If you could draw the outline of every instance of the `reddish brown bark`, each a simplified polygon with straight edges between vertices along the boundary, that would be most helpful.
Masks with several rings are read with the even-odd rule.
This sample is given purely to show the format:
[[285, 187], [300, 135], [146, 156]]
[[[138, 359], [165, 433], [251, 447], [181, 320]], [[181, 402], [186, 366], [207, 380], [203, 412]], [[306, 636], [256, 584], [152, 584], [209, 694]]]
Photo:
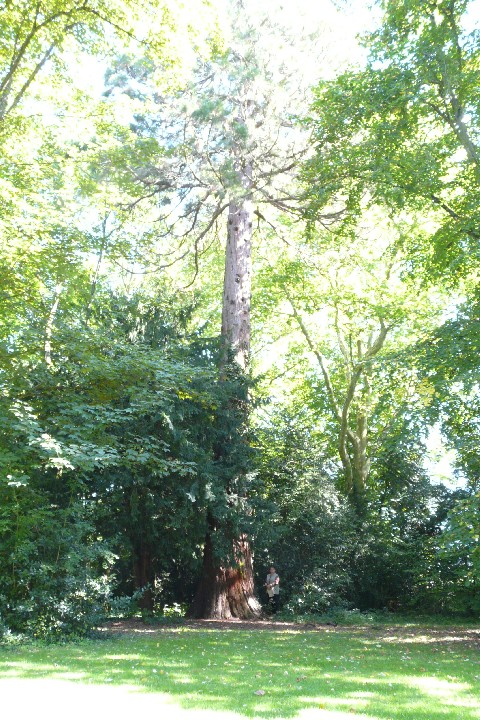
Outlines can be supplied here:
[[254, 594], [253, 569], [251, 550], [245, 534], [238, 540], [234, 541], [234, 548], [235, 566], [226, 567], [219, 565], [213, 550], [212, 537], [208, 532], [204, 550], [202, 577], [189, 613], [193, 618], [226, 619], [234, 618], [249, 619], [260, 617], [261, 607]]

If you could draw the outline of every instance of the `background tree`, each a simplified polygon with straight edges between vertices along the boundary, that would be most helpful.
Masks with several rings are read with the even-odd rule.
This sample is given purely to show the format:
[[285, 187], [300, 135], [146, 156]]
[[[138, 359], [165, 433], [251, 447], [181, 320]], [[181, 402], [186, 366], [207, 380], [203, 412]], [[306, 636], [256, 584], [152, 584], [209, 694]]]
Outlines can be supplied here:
[[[92, 478], [120, 456], [136, 471], [158, 456], [159, 441], [142, 456], [131, 437], [124, 445], [106, 425], [114, 426], [134, 415], [120, 407], [125, 401], [115, 367], [135, 368], [134, 353], [116, 354], [124, 338], [105, 333], [106, 312], [114, 310], [100, 282], [109, 261], [108, 243], [114, 249], [113, 260], [130, 246], [122, 215], [117, 220], [111, 210], [118, 201], [119, 190], [110, 193], [106, 207], [100, 172], [87, 172], [94, 153], [90, 150], [95, 113], [85, 113], [86, 105], [95, 104], [84, 85], [75, 88], [74, 62], [83, 51], [99, 52], [108, 47], [101, 37], [105, 31], [113, 45], [123, 40], [143, 45], [143, 52], [169, 63], [176, 57], [175, 70], [164, 76], [171, 88], [181, 63], [170, 35], [181, 29], [184, 39], [191, 38], [184, 16], [175, 17], [176, 4], [148, 6], [150, 40], [133, 36], [146, 17], [132, 11], [128, 4], [90, 3], [70, 5], [44, 2], [33, 5], [8, 3], [2, 17], [2, 50], [6, 69], [2, 79], [2, 122], [0, 143], [3, 160], [0, 182], [2, 190], [2, 354], [2, 565], [4, 573], [1, 613], [11, 628], [45, 635], [84, 630], [106, 609], [115, 580], [112, 537], [98, 542], [100, 493]], [[99, 118], [112, 130], [119, 130], [105, 103], [96, 103]], [[192, 468], [186, 461], [171, 460], [182, 478]], [[77, 119], [76, 134], [72, 137], [68, 111]], [[89, 260], [98, 253], [91, 273]], [[91, 383], [102, 385], [98, 394]]]
[[[365, 209], [381, 203], [398, 216], [414, 212], [416, 221], [401, 239], [405, 258], [404, 273], [432, 289], [439, 278], [450, 288], [460, 288], [466, 297], [465, 308], [476, 305], [477, 206], [475, 199], [478, 189], [478, 95], [475, 77], [479, 49], [477, 33], [472, 30], [471, 4], [467, 2], [382, 2], [383, 18], [378, 29], [365, 37], [369, 58], [365, 69], [348, 71], [331, 82], [320, 84], [310, 122], [316, 149], [305, 170], [311, 194], [308, 216], [313, 225], [318, 210], [327, 207], [342, 210], [344, 226], [348, 228]], [[441, 414], [435, 414], [445, 401], [443, 427], [448, 442], [463, 445], [469, 433], [467, 418], [473, 410], [473, 398], [459, 385], [435, 385], [433, 366], [437, 361], [441, 377], [445, 371], [455, 377], [459, 350], [464, 344], [464, 333], [471, 337], [475, 322], [473, 312], [461, 310], [459, 315], [469, 316], [474, 324], [469, 332], [464, 322], [446, 322], [439, 333], [451, 343], [449, 357], [440, 353], [427, 372], [417, 367], [417, 349], [412, 347], [409, 375], [423, 378], [416, 388], [424, 403], [423, 416], [426, 422], [437, 422]], [[469, 407], [453, 433], [452, 418], [460, 416], [445, 407], [451, 403]], [[437, 333], [431, 328], [432, 337], [423, 338], [424, 348], [434, 347], [438, 342]], [[476, 376], [476, 362], [459, 363], [471, 377]], [[451, 313], [457, 301], [451, 299]]]
[[353, 591], [351, 560], [354, 553], [357, 529], [355, 514], [347, 500], [338, 493], [331, 461], [326, 450], [329, 441], [319, 427], [318, 412], [306, 404], [299, 387], [289, 403], [279, 407], [264, 405], [257, 420], [257, 435], [261, 460], [258, 476], [252, 492], [252, 502], [260, 522], [256, 526], [255, 541], [257, 565], [263, 570], [256, 570], [259, 586], [265, 582], [265, 568], [274, 563], [281, 576], [282, 610], [301, 615], [308, 613], [321, 614], [333, 608], [347, 608]]
[[[161, 578], [167, 595], [170, 575], [176, 576], [181, 570], [183, 581], [195, 567], [195, 556], [205, 530], [205, 508], [218, 505], [226, 523], [230, 512], [238, 522], [241, 509], [229, 510], [231, 498], [225, 497], [225, 478], [244, 469], [244, 450], [235, 444], [238, 411], [228, 403], [236, 381], [225, 378], [218, 383], [218, 344], [190, 343], [174, 324], [175, 309], [171, 303], [166, 325], [155, 307], [159, 299], [138, 296], [128, 299], [106, 293], [92, 318], [90, 328], [75, 329], [75, 310], [59, 308], [50, 363], [32, 363], [27, 376], [14, 377], [2, 405], [2, 522], [2, 615], [13, 629], [58, 633], [75, 631], [94, 622], [96, 616], [108, 606], [116, 582], [124, 592], [137, 592], [142, 608], [153, 609], [154, 590]], [[215, 449], [228, 438], [229, 454], [219, 458]], [[28, 330], [30, 344], [43, 332], [42, 326]], [[107, 572], [102, 582], [99, 572], [103, 563]]]
[[298, 346], [299, 336], [307, 349], [313, 365], [308, 360], [305, 364], [312, 377], [312, 392], [324, 396], [321, 413], [330, 413], [329, 421], [342, 471], [339, 487], [361, 508], [369, 478], [373, 451], [386, 428], [393, 422], [396, 409], [401, 407], [411, 392], [408, 379], [391, 394], [388, 410], [382, 398], [398, 369], [397, 363], [391, 365], [391, 358], [407, 345], [412, 344], [436, 323], [443, 300], [439, 292], [433, 297], [419, 292], [402, 273], [405, 261], [401, 246], [406, 223], [392, 221], [378, 208], [348, 228], [330, 226], [328, 233], [321, 229], [304, 241], [286, 249], [280, 262], [270, 265], [268, 288], [270, 305], [276, 299], [278, 311], [283, 315], [285, 331], [291, 334], [292, 355], [305, 352]]
[[427, 4], [411, 0], [379, 3], [384, 15], [379, 29], [365, 37], [369, 57], [366, 69], [342, 74], [336, 80], [318, 85], [310, 122], [316, 150], [305, 172], [311, 191], [311, 215], [333, 201], [354, 212], [363, 200], [385, 203], [400, 213], [404, 208], [420, 210], [427, 219], [423, 232], [415, 235], [407, 246], [412, 265], [418, 272], [423, 267], [429, 275], [442, 271], [451, 283], [468, 274], [476, 264], [478, 215], [475, 198], [478, 191], [478, 84], [476, 80], [479, 49], [478, 37], [469, 20], [470, 1], [440, 0]]

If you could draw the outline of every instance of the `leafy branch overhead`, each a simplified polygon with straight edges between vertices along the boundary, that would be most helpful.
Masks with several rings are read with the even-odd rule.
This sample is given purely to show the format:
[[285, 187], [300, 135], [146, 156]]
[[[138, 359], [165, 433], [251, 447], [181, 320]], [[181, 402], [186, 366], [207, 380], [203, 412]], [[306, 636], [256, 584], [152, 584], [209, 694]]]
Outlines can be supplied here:
[[307, 165], [305, 179], [315, 187], [311, 197], [310, 214], [325, 202], [341, 199], [354, 211], [365, 197], [370, 202], [384, 202], [396, 212], [408, 209], [426, 214], [431, 223], [431, 243], [425, 248], [409, 247], [430, 272], [451, 274], [452, 278], [469, 271], [475, 262], [478, 236], [478, 207], [475, 201], [480, 177], [478, 161], [478, 85], [476, 81], [479, 51], [477, 34], [469, 29], [466, 21], [469, 2], [440, 2], [422, 6], [415, 2], [385, 2], [384, 24], [368, 36], [369, 60], [365, 70], [347, 72], [333, 82], [320, 84], [309, 122], [317, 151]]

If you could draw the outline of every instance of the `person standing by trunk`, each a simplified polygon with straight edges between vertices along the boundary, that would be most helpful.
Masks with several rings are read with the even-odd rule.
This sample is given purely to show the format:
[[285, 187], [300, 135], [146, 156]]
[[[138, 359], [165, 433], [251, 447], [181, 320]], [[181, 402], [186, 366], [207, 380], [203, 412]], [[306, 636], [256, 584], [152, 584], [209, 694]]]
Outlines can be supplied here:
[[271, 566], [268, 573], [266, 577], [266, 581], [265, 585], [268, 597], [269, 597], [269, 607], [272, 614], [276, 613], [278, 609], [280, 588], [279, 585], [280, 579], [278, 575], [274, 566]]

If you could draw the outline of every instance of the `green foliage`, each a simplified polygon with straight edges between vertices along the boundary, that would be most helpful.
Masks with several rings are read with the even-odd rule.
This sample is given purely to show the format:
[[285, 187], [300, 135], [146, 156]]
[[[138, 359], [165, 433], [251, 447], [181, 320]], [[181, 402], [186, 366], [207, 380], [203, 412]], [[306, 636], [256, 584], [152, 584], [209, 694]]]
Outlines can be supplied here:
[[[307, 202], [305, 213], [310, 243], [314, 243], [325, 218], [337, 218], [333, 241], [337, 254], [351, 252], [360, 224], [383, 208], [400, 231], [384, 261], [399, 260], [399, 280], [418, 295], [441, 278], [444, 288], [460, 288], [467, 298], [456, 318], [434, 328], [439, 316], [428, 319], [419, 305], [412, 311], [410, 345], [402, 346], [408, 334], [405, 323], [369, 382], [377, 400], [368, 404], [371, 469], [368, 498], [354, 575], [359, 606], [380, 606], [399, 601], [445, 611], [471, 611], [476, 605], [474, 545], [477, 536], [474, 505], [459, 503], [457, 513], [452, 508], [455, 494], [430, 484], [422, 469], [422, 438], [429, 423], [441, 426], [447, 445], [457, 450], [457, 473], [475, 492], [478, 488], [477, 388], [478, 384], [477, 303], [479, 151], [478, 34], [471, 26], [468, 2], [421, 3], [416, 0], [387, 1], [380, 3], [384, 15], [378, 29], [363, 38], [369, 54], [365, 68], [346, 71], [333, 80], [318, 84], [308, 124], [316, 150], [303, 169]], [[392, 304], [375, 307], [399, 329], [403, 311], [391, 316]], [[322, 351], [331, 365], [331, 344], [323, 343]], [[349, 319], [359, 312], [357, 296], [353, 298]], [[457, 520], [464, 515], [471, 519], [461, 528]], [[451, 299], [447, 314], [452, 315], [457, 298]], [[329, 367], [333, 388], [340, 381]], [[342, 295], [338, 303], [350, 304], [350, 296]], [[401, 297], [396, 287], [391, 299]]]
[[432, 336], [417, 348], [417, 359], [419, 372], [425, 385], [429, 389], [429, 400], [426, 408], [430, 421], [438, 423], [455, 454], [456, 473], [465, 488], [458, 492], [445, 520], [442, 532], [425, 557], [425, 567], [419, 578], [418, 595], [425, 599], [424, 604], [439, 611], [473, 613], [478, 612], [478, 584], [480, 575], [478, 561], [478, 483], [479, 471], [478, 446], [480, 440], [478, 430], [478, 384], [479, 380], [478, 341], [479, 309], [476, 291], [472, 298], [458, 307], [455, 319], [445, 321]]
[[[259, 588], [272, 560], [281, 572], [284, 607], [291, 612], [321, 613], [336, 608], [417, 607], [439, 612], [478, 612], [478, 476], [478, 228], [479, 150], [478, 34], [468, 27], [469, 2], [383, 1], [383, 25], [366, 37], [368, 63], [317, 86], [309, 117], [300, 128], [292, 123], [292, 113], [304, 114], [305, 76], [298, 74], [285, 29], [257, 9], [235, 3], [236, 32], [223, 43], [217, 27], [217, 3], [166, 0], [140, 5], [129, 0], [89, 0], [85, 2], [6, 2], [0, 20], [0, 305], [0, 615], [4, 629], [50, 639], [85, 633], [106, 613], [171, 612], [191, 600], [208, 518], [220, 528], [215, 549], [220, 559], [231, 562], [231, 539], [244, 530], [254, 539]], [[257, 206], [254, 371], [260, 373], [255, 420], [246, 428], [244, 406], [252, 385], [229, 366], [219, 378], [217, 332], [222, 271], [221, 219], [233, 197], [245, 194], [244, 180]], [[432, 484], [424, 468], [424, 438], [433, 424], [440, 426], [466, 488], [456, 493]], [[110, 61], [102, 97], [75, 68], [86, 56], [100, 74]], [[303, 189], [294, 183], [310, 129], [313, 151], [303, 169]], [[358, 461], [360, 491], [353, 499], [347, 468]], [[294, 220], [303, 215], [306, 233]], [[447, 294], [453, 286], [462, 300]]]
[[[315, 455], [322, 437], [315, 425], [318, 410], [301, 406], [292, 417], [275, 412], [260, 432], [263, 462], [259, 480], [262, 497], [256, 500], [261, 526], [257, 533], [257, 562], [263, 569], [273, 562], [282, 578], [283, 610], [293, 614], [323, 613], [342, 608], [393, 610], [400, 608], [437, 612], [466, 612], [465, 603], [460, 602], [460, 587], [454, 603], [454, 584], [451, 603], [440, 604], [442, 581], [434, 581], [431, 571], [432, 547], [438, 559], [449, 512], [455, 507], [457, 494], [440, 485], [432, 485], [423, 466], [423, 448], [417, 427], [407, 421], [409, 408], [391, 429], [391, 436], [382, 438], [360, 514], [335, 488], [336, 469], [328, 455]], [[452, 563], [445, 559], [443, 568], [452, 570]], [[264, 578], [257, 566], [259, 587]], [[464, 560], [471, 554], [467, 545], [464, 549]]]
[[470, 493], [455, 504], [448, 516], [445, 530], [440, 538], [439, 547], [439, 560], [450, 573], [453, 582], [447, 593], [443, 587], [441, 602], [444, 608], [451, 612], [463, 612], [477, 616], [480, 608], [480, 548], [479, 539], [480, 517], [480, 493]]
[[[12, 580], [2, 588], [12, 628], [40, 635], [73, 632], [89, 627], [110, 607], [112, 586], [130, 594], [138, 590], [140, 605], [185, 598], [197, 567], [200, 544], [205, 534], [206, 511], [235, 525], [242, 515], [238, 502], [243, 493], [241, 475], [249, 454], [234, 437], [244, 415], [231, 399], [245, 395], [236, 377], [218, 382], [218, 343], [186, 339], [180, 327], [190, 313], [172, 303], [164, 323], [159, 297], [134, 296], [130, 299], [106, 293], [91, 317], [91, 326], [76, 327], [68, 308], [58, 315], [50, 367], [31, 357], [22, 376], [9, 375], [10, 386], [4, 386], [0, 464], [5, 485], [12, 498], [3, 507], [4, 538], [14, 527], [19, 536], [13, 547], [3, 544], [2, 574]], [[42, 328], [26, 330], [25, 345], [37, 347]], [[226, 493], [226, 478], [239, 477]], [[81, 508], [90, 519], [89, 526], [82, 524]], [[102, 570], [102, 557], [108, 559], [109, 573]], [[45, 557], [38, 554], [38, 545], [45, 543]], [[89, 611], [80, 609], [82, 601], [93, 606]], [[176, 581], [177, 598], [171, 597]], [[37, 565], [31, 561], [36, 552]]]
[[478, 450], [479, 438], [477, 418], [479, 410], [477, 392], [480, 377], [478, 337], [480, 326], [480, 309], [476, 289], [472, 298], [458, 306], [455, 319], [445, 321], [429, 339], [419, 345], [417, 352], [419, 372], [425, 385], [429, 389], [430, 397], [427, 410], [431, 422], [439, 422], [452, 447], [456, 450], [458, 471], [468, 482], [472, 488], [477, 489], [479, 471]]
[[329, 465], [327, 458], [319, 454], [315, 432], [311, 425], [312, 419], [307, 413], [301, 411], [291, 416], [285, 412], [274, 413], [267, 425], [258, 429], [262, 463], [258, 479], [261, 496], [253, 501], [258, 509], [260, 523], [256, 533], [258, 586], [263, 586], [266, 570], [272, 562], [281, 576], [282, 609], [292, 613], [320, 613], [335, 607], [347, 606], [351, 589], [350, 558], [355, 542], [355, 519], [350, 506], [337, 492], [327, 469]]
[[428, 602], [426, 593], [421, 600], [418, 595], [418, 580], [425, 576], [427, 556], [441, 535], [448, 512], [455, 500], [455, 492], [439, 484], [432, 484], [423, 465], [424, 449], [420, 434], [406, 408], [401, 417], [397, 417], [397, 425], [391, 428], [390, 435], [383, 438], [382, 445], [372, 473], [372, 479], [352, 566], [353, 583], [355, 590], [352, 599], [355, 605], [363, 610], [371, 608], [394, 610], [400, 608], [415, 607], [419, 610], [438, 612], [439, 608]]
[[113, 582], [112, 568], [115, 558], [104, 541], [97, 536], [92, 520], [92, 510], [76, 499], [64, 508], [52, 502], [52, 495], [26, 485], [18, 487], [5, 484], [1, 487], [0, 563], [1, 571], [0, 594], [0, 615], [10, 631], [48, 640], [74, 635], [83, 635], [104, 617], [108, 602], [112, 596]]
[[442, 527], [442, 532], [436, 536], [432, 536], [416, 558], [414, 567], [415, 573], [413, 595], [409, 605], [414, 608], [445, 615], [457, 615], [467, 617], [477, 617], [479, 608], [479, 589], [480, 569], [478, 559], [478, 515], [479, 511], [478, 494], [463, 490], [455, 493], [450, 502]]
[[470, 2], [441, 2], [433, 4], [407, 0], [381, 3], [385, 12], [382, 26], [365, 40], [370, 53], [365, 70], [346, 72], [337, 79], [318, 86], [310, 121], [316, 152], [306, 169], [310, 202], [308, 216], [313, 221], [324, 206], [332, 203], [347, 210], [347, 223], [367, 203], [384, 203], [398, 213], [405, 209], [423, 214], [428, 220], [426, 242], [417, 236], [405, 241], [415, 270], [426, 269], [431, 276], [440, 273], [450, 283], [456, 283], [476, 266], [478, 261], [478, 206], [475, 200], [480, 179], [478, 160], [479, 94], [476, 78], [480, 48], [476, 31], [467, 31], [465, 16]]

